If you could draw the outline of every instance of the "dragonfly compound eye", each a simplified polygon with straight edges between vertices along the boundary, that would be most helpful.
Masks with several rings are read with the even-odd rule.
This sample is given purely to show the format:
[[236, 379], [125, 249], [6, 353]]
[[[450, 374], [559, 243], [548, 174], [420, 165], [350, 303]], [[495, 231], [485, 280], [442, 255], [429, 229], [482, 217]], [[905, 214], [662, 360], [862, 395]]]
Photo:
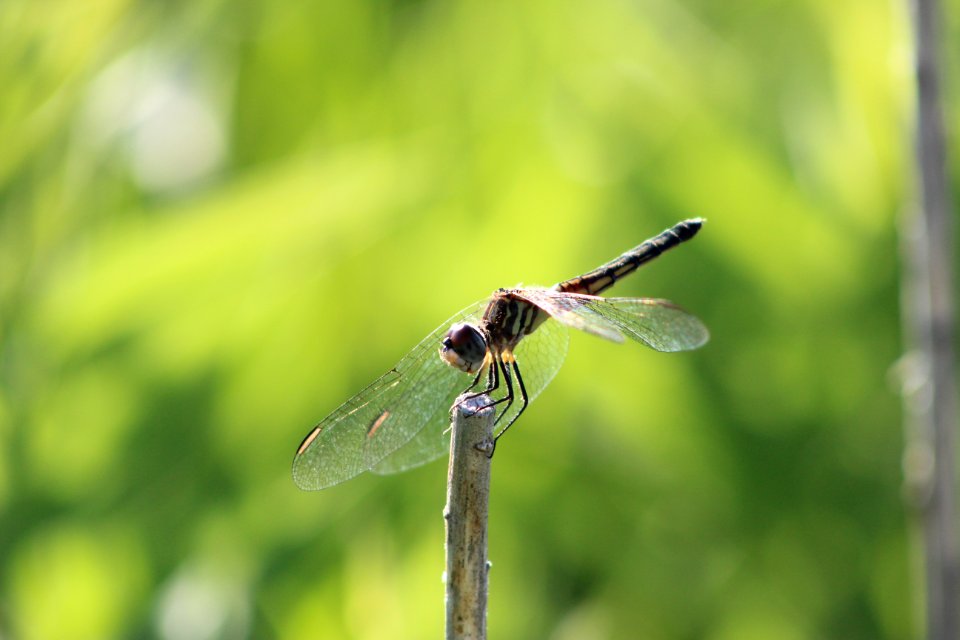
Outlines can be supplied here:
[[459, 323], [452, 326], [443, 339], [439, 351], [441, 358], [449, 365], [468, 373], [475, 373], [484, 362], [487, 349], [486, 341], [481, 331], [473, 325], [466, 323]]

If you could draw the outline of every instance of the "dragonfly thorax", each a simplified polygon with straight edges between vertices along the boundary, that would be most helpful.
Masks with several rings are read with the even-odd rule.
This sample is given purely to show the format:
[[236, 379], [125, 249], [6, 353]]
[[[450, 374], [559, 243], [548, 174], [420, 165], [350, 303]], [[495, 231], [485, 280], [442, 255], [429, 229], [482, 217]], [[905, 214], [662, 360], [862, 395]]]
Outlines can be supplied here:
[[452, 326], [443, 339], [439, 351], [440, 356], [448, 365], [468, 373], [476, 373], [485, 362], [487, 351], [487, 343], [483, 332], [473, 324], [467, 323], [457, 323]]

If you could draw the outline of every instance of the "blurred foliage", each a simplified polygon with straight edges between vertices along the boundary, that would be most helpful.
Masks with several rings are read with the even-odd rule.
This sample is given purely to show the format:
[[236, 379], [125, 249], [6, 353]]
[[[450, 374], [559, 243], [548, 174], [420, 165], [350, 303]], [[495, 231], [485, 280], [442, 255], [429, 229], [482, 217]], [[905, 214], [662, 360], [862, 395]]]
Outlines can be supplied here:
[[713, 639], [904, 638], [915, 628], [909, 532], [900, 497], [900, 409], [887, 375], [898, 354], [896, 215], [908, 193], [909, 64], [904, 6], [871, 0], [715, 3], [707, 0], [601, 0], [596, 2], [262, 1], [5, 0], [0, 9], [0, 636], [15, 638], [438, 638], [442, 628], [444, 462], [392, 477], [364, 476], [322, 493], [298, 493], [288, 476], [293, 450], [316, 421], [392, 364], [443, 318], [501, 285], [555, 282], [592, 268], [684, 217], [709, 219], [700, 236], [619, 284], [614, 294], [668, 297], [692, 310], [712, 328], [712, 343], [692, 354], [664, 354], [576, 335], [563, 371], [496, 450], [491, 510], [491, 638], [709, 638]]

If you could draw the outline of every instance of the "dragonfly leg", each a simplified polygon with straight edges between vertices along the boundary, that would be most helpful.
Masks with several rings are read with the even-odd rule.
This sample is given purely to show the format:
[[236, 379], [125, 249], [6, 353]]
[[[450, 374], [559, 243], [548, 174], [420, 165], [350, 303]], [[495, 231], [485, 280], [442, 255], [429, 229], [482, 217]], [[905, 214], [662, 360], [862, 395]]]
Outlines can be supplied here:
[[499, 387], [499, 380], [498, 369], [495, 362], [492, 360], [487, 370], [488, 376], [487, 388], [481, 393], [487, 394], [491, 393]]
[[[507, 393], [504, 397], [491, 402], [478, 409], [483, 409], [495, 406], [507, 402], [507, 409], [513, 401], [514, 395], [511, 376], [503, 358], [502, 354], [497, 354], [494, 358], [490, 365], [490, 372], [495, 382], [482, 392], [470, 394], [464, 398], [464, 400], [486, 394], [489, 394], [499, 387], [499, 373], [498, 369], [502, 371], [506, 381]], [[498, 420], [502, 417], [506, 410], [495, 419]]]
[[[472, 390], [477, 385], [481, 378], [484, 372], [482, 366], [478, 371], [471, 385], [464, 390], [464, 392]], [[487, 371], [488, 375], [488, 386], [490, 386], [490, 371], [488, 367]]]
[[[468, 391], [474, 387], [479, 380], [482, 370], [478, 374], [472, 385], [463, 391], [460, 397], [453, 407], [458, 407], [464, 402], [483, 395], [488, 395], [499, 388], [499, 381], [498, 358], [491, 356], [489, 364], [487, 366], [487, 388], [481, 391], [467, 394]], [[484, 409], [499, 403], [498, 401], [477, 408], [477, 410]]]
[[[493, 447], [488, 457], [492, 457], [495, 450], [496, 444], [500, 437], [502, 437], [513, 423], [517, 420], [527, 407], [528, 403], [528, 397], [518, 365], [515, 358], [511, 354], [510, 359], [513, 371], [519, 387], [521, 398], [521, 405], [519, 411], [514, 415], [503, 429], [498, 433], [494, 439]], [[505, 370], [505, 375], [508, 375]]]
[[[507, 393], [504, 397], [493, 401], [483, 407], [484, 408], [492, 407], [506, 402], [508, 407], [513, 400], [514, 395], [511, 377], [509, 372], [502, 358], [498, 355], [490, 366], [494, 368], [494, 373], [497, 374], [496, 367], [501, 370], [506, 381]], [[488, 389], [485, 393], [489, 393], [494, 389]], [[499, 377], [497, 377], [498, 382], [499, 384]], [[494, 421], [499, 420], [499, 417]]]
[[507, 385], [507, 395], [495, 403], [496, 404], [506, 401], [506, 405], [501, 412], [496, 418], [494, 424], [498, 423], [502, 417], [506, 414], [513, 402], [515, 396], [510, 372], [502, 358], [498, 358], [497, 360]]
[[[480, 396], [489, 394], [496, 390], [499, 386], [499, 375], [496, 360], [490, 362], [487, 368], [487, 376], [488, 380], [486, 389], [465, 395], [462, 395], [456, 406], [463, 402]], [[472, 385], [463, 391], [464, 394], [475, 386], [479, 380], [480, 374], [479, 372]]]

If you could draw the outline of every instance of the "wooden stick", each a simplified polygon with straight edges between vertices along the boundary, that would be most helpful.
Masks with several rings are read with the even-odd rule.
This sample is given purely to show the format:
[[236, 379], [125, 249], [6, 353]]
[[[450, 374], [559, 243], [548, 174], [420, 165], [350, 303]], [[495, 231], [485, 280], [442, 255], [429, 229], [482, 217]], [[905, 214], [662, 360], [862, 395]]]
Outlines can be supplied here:
[[494, 409], [488, 406], [491, 402], [489, 396], [481, 395], [456, 405], [453, 411], [447, 498], [444, 514], [446, 526], [446, 640], [486, 640], [486, 612], [488, 588], [487, 527], [491, 458], [493, 438]]

